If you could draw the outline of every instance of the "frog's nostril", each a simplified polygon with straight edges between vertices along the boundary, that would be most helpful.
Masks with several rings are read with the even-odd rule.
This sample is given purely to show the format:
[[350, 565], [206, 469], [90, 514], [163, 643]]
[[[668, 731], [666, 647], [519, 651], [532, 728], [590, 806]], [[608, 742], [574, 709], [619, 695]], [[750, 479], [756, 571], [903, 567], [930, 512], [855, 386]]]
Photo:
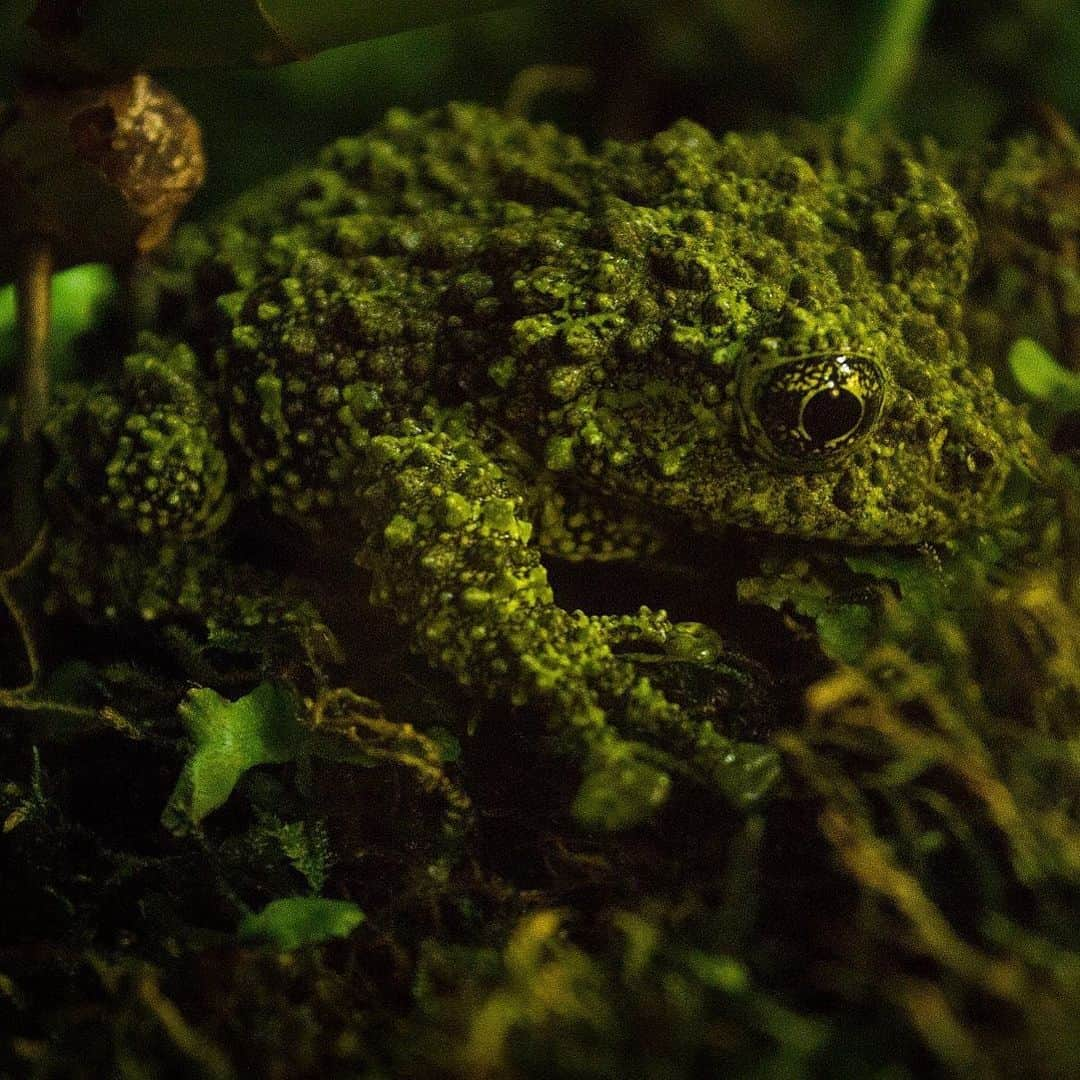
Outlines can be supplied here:
[[952, 457], [952, 465], [948, 469], [957, 489], [965, 488], [973, 492], [987, 491], [996, 487], [1001, 474], [1002, 448], [982, 441], [970, 440], [966, 445], [957, 447], [958, 453]]
[[995, 463], [995, 456], [990, 451], [983, 448], [977, 448], [968, 452], [966, 459], [966, 465], [969, 472], [975, 477], [983, 477], [991, 470]]
[[952, 490], [978, 492], [995, 487], [999, 474], [1003, 448], [992, 438], [966, 431], [962, 433], [954, 433], [943, 445], [941, 458], [942, 478]]

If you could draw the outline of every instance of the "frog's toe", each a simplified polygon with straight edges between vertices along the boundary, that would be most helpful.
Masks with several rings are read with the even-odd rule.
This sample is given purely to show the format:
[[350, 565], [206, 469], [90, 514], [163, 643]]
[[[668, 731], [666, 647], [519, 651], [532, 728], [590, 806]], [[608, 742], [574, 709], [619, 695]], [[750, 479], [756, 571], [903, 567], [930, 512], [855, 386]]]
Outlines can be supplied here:
[[606, 738], [593, 739], [584, 782], [573, 807], [578, 817], [590, 823], [620, 828], [646, 819], [669, 796], [669, 778], [709, 790], [740, 810], [755, 804], [773, 788], [781, 770], [775, 749], [761, 741], [777, 724], [777, 710], [770, 680], [762, 667], [725, 647], [718, 633], [699, 623], [672, 624], [663, 613], [642, 609], [637, 615], [601, 618], [619, 675], [599, 698], [606, 714]]
[[670, 775], [655, 766], [628, 756], [625, 760], [614, 760], [602, 767], [586, 774], [573, 801], [572, 810], [577, 820], [586, 826], [612, 831], [634, 826], [646, 821], [666, 802], [671, 788]]
[[658, 626], [652, 635], [642, 635], [639, 628], [627, 621], [624, 640], [612, 640], [612, 649], [624, 660], [633, 664], [638, 674], [647, 678], [652, 686], [696, 724], [707, 724], [730, 738], [756, 740], [764, 739], [778, 725], [778, 712], [772, 689], [772, 680], [764, 667], [751, 659], [726, 647], [719, 633], [702, 623], [686, 622]]

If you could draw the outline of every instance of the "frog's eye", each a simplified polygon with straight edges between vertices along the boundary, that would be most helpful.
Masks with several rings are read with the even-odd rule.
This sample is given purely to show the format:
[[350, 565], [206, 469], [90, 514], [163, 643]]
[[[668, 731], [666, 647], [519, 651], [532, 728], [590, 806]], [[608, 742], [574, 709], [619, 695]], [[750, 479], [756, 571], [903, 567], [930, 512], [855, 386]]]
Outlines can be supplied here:
[[881, 413], [886, 379], [880, 365], [870, 357], [845, 353], [824, 353], [781, 359], [765, 364], [749, 364], [740, 375], [739, 398], [745, 435], [754, 449], [764, 458], [798, 472], [827, 468], [861, 442], [875, 425]]

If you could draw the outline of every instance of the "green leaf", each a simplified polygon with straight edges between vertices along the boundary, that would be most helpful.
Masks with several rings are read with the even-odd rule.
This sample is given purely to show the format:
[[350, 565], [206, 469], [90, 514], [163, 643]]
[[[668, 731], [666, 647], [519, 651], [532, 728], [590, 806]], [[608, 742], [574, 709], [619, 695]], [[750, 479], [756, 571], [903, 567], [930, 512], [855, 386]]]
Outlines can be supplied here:
[[225, 802], [240, 778], [247, 770], [257, 765], [281, 763], [295, 759], [306, 743], [307, 733], [299, 721], [294, 701], [284, 688], [274, 683], [264, 683], [245, 696], [232, 703], [209, 688], [190, 691], [178, 710], [181, 722], [195, 745], [162, 815], [163, 825], [178, 834], [188, 831]]
[[927, 556], [920, 554], [912, 554], [909, 550], [870, 549], [845, 556], [843, 561], [856, 573], [867, 575], [879, 580], [894, 581], [905, 595], [933, 578]]
[[1008, 355], [1008, 364], [1014, 379], [1023, 393], [1033, 400], [1047, 403], [1061, 413], [1080, 409], [1080, 375], [1062, 367], [1042, 345], [1030, 338], [1020, 338], [1012, 346]]
[[864, 603], [845, 602], [837, 599], [835, 585], [823, 579], [808, 563], [797, 561], [785, 567], [763, 567], [763, 576], [741, 580], [738, 584], [739, 602], [761, 604], [780, 611], [789, 605], [797, 614], [813, 621], [821, 648], [832, 660], [853, 664], [864, 654], [876, 626], [874, 611]]
[[308, 897], [290, 897], [272, 901], [262, 911], [245, 916], [238, 928], [238, 935], [243, 942], [268, 944], [279, 951], [291, 951], [307, 945], [318, 944], [331, 939], [348, 937], [364, 920], [364, 914], [354, 902]]
[[845, 557], [846, 564], [856, 573], [869, 576], [879, 581], [896, 583], [904, 611], [931, 621], [946, 607], [955, 577], [955, 568], [950, 561], [940, 564], [929, 561], [926, 556], [885, 550], [875, 550]]
[[815, 618], [823, 650], [831, 659], [851, 664], [855, 663], [864, 655], [871, 640], [876, 626], [874, 614], [870, 608], [859, 604], [839, 604], [823, 611]]

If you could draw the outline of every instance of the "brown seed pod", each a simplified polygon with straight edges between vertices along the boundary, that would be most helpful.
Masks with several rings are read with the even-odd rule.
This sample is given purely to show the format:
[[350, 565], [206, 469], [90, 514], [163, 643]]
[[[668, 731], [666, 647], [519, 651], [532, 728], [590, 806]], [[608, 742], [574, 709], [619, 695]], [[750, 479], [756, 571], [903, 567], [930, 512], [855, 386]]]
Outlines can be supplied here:
[[30, 236], [50, 242], [56, 269], [87, 262], [123, 263], [150, 251], [165, 241], [179, 213], [200, 186], [206, 171], [199, 125], [178, 100], [141, 73], [115, 84], [75, 88], [28, 85], [0, 115], [0, 282], [16, 277], [17, 253]]

